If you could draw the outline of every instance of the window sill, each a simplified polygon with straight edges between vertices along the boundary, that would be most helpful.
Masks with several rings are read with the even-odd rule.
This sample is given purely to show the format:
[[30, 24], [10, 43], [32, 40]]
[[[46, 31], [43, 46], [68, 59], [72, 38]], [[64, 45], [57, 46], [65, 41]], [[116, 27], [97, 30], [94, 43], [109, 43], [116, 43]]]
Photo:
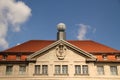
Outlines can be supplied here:
[[74, 74], [74, 76], [89, 76], [89, 74]]
[[53, 75], [60, 76], [68, 76], [70, 74], [55, 74]]
[[37, 76], [48, 76], [48, 74], [35, 74], [35, 73], [32, 75]]
[[13, 74], [6, 74], [7, 76], [11, 76]]

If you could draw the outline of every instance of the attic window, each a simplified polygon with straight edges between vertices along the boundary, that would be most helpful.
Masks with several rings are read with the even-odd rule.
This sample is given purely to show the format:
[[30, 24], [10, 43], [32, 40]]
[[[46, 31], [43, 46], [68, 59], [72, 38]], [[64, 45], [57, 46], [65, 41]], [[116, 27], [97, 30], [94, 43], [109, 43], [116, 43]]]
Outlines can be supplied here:
[[16, 55], [16, 60], [20, 60], [21, 59], [21, 55]]
[[120, 60], [120, 54], [116, 54], [115, 57], [117, 60]]
[[102, 54], [102, 58], [105, 60], [107, 60], [107, 55], [105, 53], [103, 56]]
[[3, 55], [3, 60], [6, 60], [7, 59], [7, 55]]

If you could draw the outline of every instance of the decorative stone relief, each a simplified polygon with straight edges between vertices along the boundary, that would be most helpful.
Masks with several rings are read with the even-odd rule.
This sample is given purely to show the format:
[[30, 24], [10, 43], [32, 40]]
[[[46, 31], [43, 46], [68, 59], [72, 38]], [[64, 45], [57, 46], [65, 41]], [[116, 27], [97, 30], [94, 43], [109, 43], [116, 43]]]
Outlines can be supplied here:
[[57, 56], [59, 60], [64, 60], [64, 59], [66, 55], [67, 50], [66, 45], [65, 47], [62, 43], [60, 44], [56, 47], [56, 56]]

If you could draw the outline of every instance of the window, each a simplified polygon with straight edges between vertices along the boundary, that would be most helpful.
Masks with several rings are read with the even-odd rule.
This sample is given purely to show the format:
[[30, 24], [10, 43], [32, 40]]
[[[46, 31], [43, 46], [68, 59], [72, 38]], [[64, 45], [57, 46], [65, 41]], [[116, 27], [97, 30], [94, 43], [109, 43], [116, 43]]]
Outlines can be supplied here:
[[117, 66], [110, 66], [111, 75], [118, 75], [117, 68]]
[[6, 73], [7, 75], [11, 75], [13, 70], [13, 66], [6, 66]]
[[75, 75], [81, 74], [86, 75], [88, 75], [88, 65], [75, 65]]
[[115, 58], [118, 60], [120, 60], [120, 55], [118, 53], [116, 56], [115, 54]]
[[21, 59], [21, 55], [16, 55], [16, 60], [20, 60]]
[[42, 74], [48, 74], [48, 66], [46, 65], [42, 65]]
[[55, 65], [55, 74], [60, 74], [61, 72], [60, 65]]
[[26, 70], [26, 66], [19, 66], [19, 74], [25, 74]]
[[7, 55], [3, 55], [3, 60], [6, 60], [7, 59]]
[[40, 74], [40, 65], [35, 65], [35, 74]]
[[97, 66], [97, 69], [98, 75], [104, 75], [104, 67], [102, 66]]
[[47, 75], [48, 73], [48, 65], [35, 65], [35, 74]]
[[107, 60], [107, 55], [103, 54], [105, 55], [102, 56], [104, 60]]
[[55, 74], [68, 74], [68, 65], [55, 65]]
[[75, 74], [81, 74], [81, 66], [79, 65], [75, 65]]
[[68, 74], [68, 66], [66, 65], [62, 65], [62, 74]]
[[84, 65], [82, 66], [83, 74], [88, 74], [88, 66], [87, 65]]

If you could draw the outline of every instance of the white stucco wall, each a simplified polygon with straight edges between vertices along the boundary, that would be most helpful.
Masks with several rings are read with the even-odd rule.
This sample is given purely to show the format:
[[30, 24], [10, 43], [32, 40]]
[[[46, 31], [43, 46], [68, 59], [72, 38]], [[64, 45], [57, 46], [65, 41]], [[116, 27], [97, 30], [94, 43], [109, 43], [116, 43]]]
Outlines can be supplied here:
[[[84, 80], [120, 80], [120, 63], [96, 63], [92, 62], [86, 63], [86, 57], [81, 54], [79, 54], [75, 51], [70, 49], [71, 48], [67, 48], [67, 50], [65, 58], [63, 60], [59, 60], [56, 55], [56, 51], [55, 48], [52, 49], [42, 54], [37, 56], [38, 57], [34, 57], [36, 58], [36, 63], [32, 63], [32, 62], [27, 65], [26, 70], [26, 74], [24, 75], [19, 75], [19, 64], [13, 64], [13, 74], [11, 75], [6, 75], [6, 64], [1, 64], [0, 67], [0, 80], [23, 80], [21, 79], [26, 80], [81, 80], [79, 79]], [[48, 65], [48, 75], [34, 75], [34, 66], [37, 65]], [[75, 67], [74, 66], [76, 65], [88, 65], [89, 73], [89, 75], [74, 75], [75, 71]], [[68, 75], [54, 75], [55, 71], [55, 70], [54, 66], [57, 65], [68, 65]], [[118, 70], [118, 75], [111, 75], [110, 70], [110, 65], [116, 65]], [[103, 65], [104, 67], [105, 75], [101, 75], [103, 76], [97, 74], [97, 65]]]

